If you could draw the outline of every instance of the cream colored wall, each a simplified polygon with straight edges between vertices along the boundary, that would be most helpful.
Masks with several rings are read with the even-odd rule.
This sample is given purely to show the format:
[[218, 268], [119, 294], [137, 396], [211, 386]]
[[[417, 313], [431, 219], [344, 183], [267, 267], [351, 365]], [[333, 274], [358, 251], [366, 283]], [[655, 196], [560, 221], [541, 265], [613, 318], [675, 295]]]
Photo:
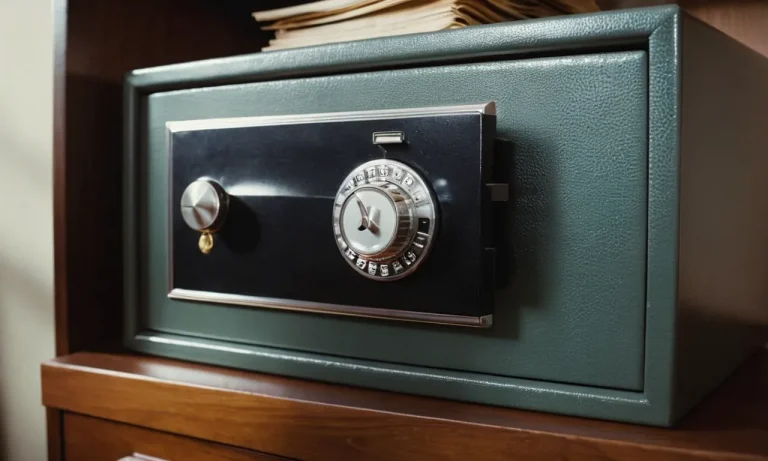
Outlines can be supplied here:
[[54, 356], [53, 287], [52, 177], [52, 20], [50, 0], [0, 0], [0, 459], [8, 461], [42, 461], [46, 459], [45, 416], [40, 400], [39, 362]]

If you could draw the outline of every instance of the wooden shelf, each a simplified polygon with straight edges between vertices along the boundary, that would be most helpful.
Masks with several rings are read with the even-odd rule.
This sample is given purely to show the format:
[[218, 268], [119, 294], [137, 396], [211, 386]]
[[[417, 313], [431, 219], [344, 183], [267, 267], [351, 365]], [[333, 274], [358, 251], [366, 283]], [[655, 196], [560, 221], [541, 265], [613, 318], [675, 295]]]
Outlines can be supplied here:
[[[56, 347], [58, 358], [43, 365], [43, 397], [48, 409], [50, 460], [60, 459], [63, 413], [77, 413], [161, 431], [304, 460], [495, 460], [517, 455], [521, 459], [687, 460], [700, 459], [745, 460], [768, 459], [768, 358], [764, 352], [674, 430], [648, 428], [385, 393], [122, 354], [121, 206], [122, 158], [122, 76], [137, 68], [256, 52], [269, 40], [248, 15], [252, 9], [294, 4], [302, 0], [150, 0], [120, 1], [55, 0], [54, 184]], [[768, 56], [768, 2], [757, 0], [684, 0], [681, 4], [699, 18]], [[609, 9], [669, 3], [663, 0], [600, 0]], [[77, 353], [88, 350], [104, 353]]]
[[524, 459], [529, 461], [558, 459], [579, 460], [768, 460], [768, 351], [761, 351], [674, 429], [654, 428], [513, 410], [346, 387], [139, 356], [81, 353], [49, 361], [42, 366], [43, 403], [48, 407], [307, 461], [370, 460], [426, 461]]

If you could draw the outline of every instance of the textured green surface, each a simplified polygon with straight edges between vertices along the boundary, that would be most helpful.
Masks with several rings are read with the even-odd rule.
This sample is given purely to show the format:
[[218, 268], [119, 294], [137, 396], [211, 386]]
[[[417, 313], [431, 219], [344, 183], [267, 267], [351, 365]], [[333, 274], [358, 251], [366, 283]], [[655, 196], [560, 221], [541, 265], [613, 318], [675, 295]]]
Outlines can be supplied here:
[[[392, 362], [618, 388], [641, 389], [645, 276], [647, 154], [646, 59], [643, 51], [403, 70], [241, 85], [152, 95], [148, 101], [149, 141], [149, 244], [147, 326], [154, 330], [227, 339], [234, 341]], [[165, 122], [180, 119], [397, 108], [471, 103], [496, 100], [498, 136], [508, 140], [511, 147], [497, 155], [513, 157], [513, 208], [508, 220], [517, 274], [515, 282], [496, 294], [493, 328], [486, 330], [331, 317], [270, 310], [186, 303], [167, 299], [166, 189], [167, 165]], [[330, 168], [325, 174], [338, 174], [340, 184], [347, 173]]]
[[[670, 424], [676, 303], [679, 58], [679, 11], [675, 8], [660, 8], [527, 22], [249, 56], [139, 71], [128, 77], [126, 249], [126, 340], [130, 347], [152, 353], [252, 369], [472, 401], [603, 418], [659, 424]], [[518, 244], [522, 248], [517, 284], [528, 284], [498, 295], [505, 302], [496, 312], [501, 328], [479, 333], [434, 327], [230, 308], [208, 316], [209, 307], [169, 304], [147, 311], [141, 292], [158, 305], [161, 285], [146, 285], [145, 256], [158, 257], [157, 248], [144, 249], [132, 232], [147, 219], [134, 178], [146, 146], [158, 150], [157, 126], [165, 117], [190, 118], [304, 111], [383, 108], [465, 102], [468, 95], [510, 103], [500, 107], [501, 134], [511, 140], [530, 176], [519, 176], [515, 183], [522, 220], [516, 224]], [[315, 354], [213, 339], [205, 340], [177, 334], [214, 328], [225, 324], [228, 338], [248, 339], [259, 329], [260, 339], [318, 341], [360, 354], [394, 354], [416, 361], [431, 338], [451, 338], [432, 359], [443, 365], [456, 359], [466, 368], [492, 365], [494, 374], [411, 366], [377, 361], [339, 358], [318, 347]], [[287, 79], [333, 75], [342, 71], [352, 86], [368, 84], [372, 99], [364, 99], [351, 88], [334, 87], [331, 78], [320, 79], [310, 102], [303, 103], [302, 85], [290, 86]], [[274, 80], [280, 90], [244, 101], [254, 84], [146, 97], [161, 91]], [[548, 380], [579, 382], [644, 390], [640, 393], [552, 383]], [[204, 109], [201, 100], [229, 93], [233, 96]], [[157, 225], [165, 210], [150, 209], [149, 220]], [[468, 78], [448, 77], [459, 68], [473, 69]], [[544, 75], [558, 75], [559, 87], [547, 86]], [[267, 319], [264, 326], [242, 321], [257, 315]], [[496, 374], [502, 366], [512, 375], [537, 379], [506, 378]], [[151, 188], [165, 180], [152, 168]], [[481, 343], [488, 345], [469, 356], [466, 348]], [[462, 67], [456, 63], [468, 58], [484, 61]], [[417, 77], [434, 79], [417, 91]], [[530, 98], [520, 90], [538, 91], [538, 99]], [[366, 69], [369, 80], [350, 74]], [[146, 145], [147, 115], [153, 125]], [[538, 53], [562, 56], [531, 60]], [[172, 112], [160, 102], [174, 98]], [[165, 274], [154, 274], [153, 283], [162, 283]], [[153, 331], [150, 327], [174, 330], [176, 334]], [[391, 66], [413, 68], [386, 73]], [[573, 281], [575, 291], [559, 290]], [[495, 353], [496, 362], [486, 359], [487, 351]], [[593, 377], [579, 369], [586, 367], [597, 374]], [[528, 348], [524, 356], [514, 344]], [[377, 349], [365, 343], [377, 339]], [[635, 91], [647, 92], [638, 101]]]

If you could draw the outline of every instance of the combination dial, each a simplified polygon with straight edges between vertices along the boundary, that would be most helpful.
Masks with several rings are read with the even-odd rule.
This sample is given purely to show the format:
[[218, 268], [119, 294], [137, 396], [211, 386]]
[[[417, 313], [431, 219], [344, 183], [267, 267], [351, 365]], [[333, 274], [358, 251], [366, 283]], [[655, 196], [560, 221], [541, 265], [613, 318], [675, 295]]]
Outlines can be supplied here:
[[339, 190], [334, 203], [333, 218], [334, 233], [338, 247], [348, 263], [363, 275], [374, 280], [387, 281], [400, 279], [412, 273], [426, 257], [431, 246], [436, 227], [436, 205], [428, 185], [416, 171], [401, 162], [390, 160], [374, 160], [361, 165], [346, 177]]

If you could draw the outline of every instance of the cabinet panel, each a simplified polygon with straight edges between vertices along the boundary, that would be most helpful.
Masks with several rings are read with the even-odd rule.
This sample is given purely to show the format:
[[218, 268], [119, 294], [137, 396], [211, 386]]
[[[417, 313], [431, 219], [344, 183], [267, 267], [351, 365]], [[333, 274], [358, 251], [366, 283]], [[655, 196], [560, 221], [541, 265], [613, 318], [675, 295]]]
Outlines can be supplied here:
[[151, 458], [156, 461], [288, 461], [288, 458], [269, 455], [209, 442], [146, 429], [133, 426], [67, 412], [64, 416], [64, 461], [96, 461], [141, 460]]

